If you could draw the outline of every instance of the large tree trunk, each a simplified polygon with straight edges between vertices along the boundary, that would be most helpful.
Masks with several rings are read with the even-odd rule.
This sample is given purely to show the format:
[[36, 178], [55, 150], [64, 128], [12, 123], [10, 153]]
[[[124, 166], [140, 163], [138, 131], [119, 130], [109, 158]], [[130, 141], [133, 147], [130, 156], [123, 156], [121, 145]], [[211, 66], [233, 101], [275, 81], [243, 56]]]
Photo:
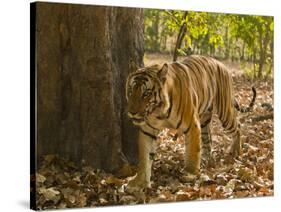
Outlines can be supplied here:
[[79, 165], [82, 161], [94, 167], [112, 171], [119, 168], [123, 162], [123, 152], [131, 161], [136, 162], [137, 151], [136, 140], [136, 130], [127, 119], [125, 109], [125, 83], [127, 75], [137, 67], [143, 65], [144, 44], [143, 37], [143, 9], [67, 4], [45, 3], [36, 3], [36, 53], [37, 93], [37, 135], [36, 150], [39, 157], [45, 154], [57, 154], [63, 157], [74, 161]]

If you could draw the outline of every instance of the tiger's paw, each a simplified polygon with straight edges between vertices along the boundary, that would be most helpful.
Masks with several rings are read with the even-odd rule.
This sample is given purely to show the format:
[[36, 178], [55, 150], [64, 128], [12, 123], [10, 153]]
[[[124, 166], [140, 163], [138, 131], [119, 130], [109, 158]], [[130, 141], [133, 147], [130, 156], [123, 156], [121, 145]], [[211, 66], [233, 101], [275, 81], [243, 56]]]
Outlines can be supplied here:
[[241, 149], [240, 146], [234, 145], [233, 145], [229, 147], [226, 152], [229, 157], [233, 159], [237, 158], [240, 154]]
[[191, 183], [195, 182], [199, 175], [189, 174], [191, 173], [186, 172], [185, 171], [181, 177], [180, 176], [180, 181], [184, 183]]
[[129, 178], [128, 187], [131, 188], [150, 188], [151, 186], [151, 182], [138, 175], [135, 176], [130, 179]]
[[193, 175], [198, 175], [200, 172], [200, 167], [201, 166], [197, 165], [191, 163], [187, 163], [185, 166], [185, 172], [190, 174]]

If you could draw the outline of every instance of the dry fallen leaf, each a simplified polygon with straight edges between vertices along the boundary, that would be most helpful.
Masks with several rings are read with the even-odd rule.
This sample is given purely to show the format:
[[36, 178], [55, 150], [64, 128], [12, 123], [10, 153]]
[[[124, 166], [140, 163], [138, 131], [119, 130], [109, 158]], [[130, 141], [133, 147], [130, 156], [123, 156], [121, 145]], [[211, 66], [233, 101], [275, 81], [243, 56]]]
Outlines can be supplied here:
[[36, 173], [36, 182], [39, 183], [44, 183], [46, 179], [46, 177], [38, 173]]
[[177, 192], [176, 195], [176, 201], [185, 201], [190, 200], [191, 194], [187, 192], [181, 191], [181, 190]]
[[122, 180], [117, 178], [113, 176], [110, 176], [105, 179], [105, 183], [109, 185], [117, 185], [121, 186], [123, 183], [123, 181]]
[[48, 202], [50, 200], [56, 203], [58, 202], [60, 198], [59, 194], [61, 193], [53, 187], [49, 188], [39, 188], [38, 192], [39, 192], [40, 195], [41, 193]]

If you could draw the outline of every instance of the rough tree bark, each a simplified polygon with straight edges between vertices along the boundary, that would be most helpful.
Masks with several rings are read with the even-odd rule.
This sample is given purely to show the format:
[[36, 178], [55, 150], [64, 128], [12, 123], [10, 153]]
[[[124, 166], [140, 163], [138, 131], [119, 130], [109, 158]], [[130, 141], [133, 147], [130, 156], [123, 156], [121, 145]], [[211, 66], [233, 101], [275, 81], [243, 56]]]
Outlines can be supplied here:
[[143, 35], [143, 9], [68, 4], [46, 3], [36, 3], [36, 61], [37, 83], [37, 136], [36, 149], [38, 158], [45, 154], [56, 154], [81, 164], [81, 160], [94, 167], [112, 171], [118, 169], [123, 163], [123, 152], [131, 162], [136, 162], [137, 155], [136, 136], [136, 130], [128, 120], [125, 111], [125, 82], [127, 75], [137, 67], [143, 65], [144, 44]]

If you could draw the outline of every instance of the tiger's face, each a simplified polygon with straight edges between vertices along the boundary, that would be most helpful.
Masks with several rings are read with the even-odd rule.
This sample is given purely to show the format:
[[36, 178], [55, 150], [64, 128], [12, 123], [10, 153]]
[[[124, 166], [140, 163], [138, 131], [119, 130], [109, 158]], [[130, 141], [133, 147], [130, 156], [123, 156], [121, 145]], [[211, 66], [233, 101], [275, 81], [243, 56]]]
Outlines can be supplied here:
[[146, 119], [151, 115], [156, 108], [161, 107], [162, 103], [161, 98], [161, 89], [163, 85], [163, 80], [162, 82], [159, 73], [159, 67], [154, 66], [149, 68], [140, 69], [130, 75], [127, 80], [126, 87], [126, 96], [128, 104], [128, 115], [132, 120], [135, 125], [141, 125], [145, 124]]

